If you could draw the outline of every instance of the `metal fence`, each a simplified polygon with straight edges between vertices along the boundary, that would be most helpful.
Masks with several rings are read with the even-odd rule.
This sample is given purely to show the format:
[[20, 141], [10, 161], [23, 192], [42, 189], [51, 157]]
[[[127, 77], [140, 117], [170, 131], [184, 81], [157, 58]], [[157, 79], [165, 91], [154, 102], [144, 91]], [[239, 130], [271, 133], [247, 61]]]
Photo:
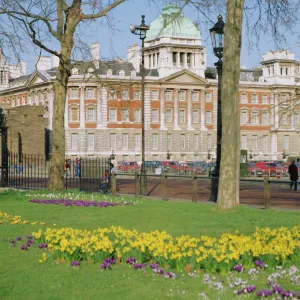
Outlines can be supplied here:
[[[45, 159], [45, 157], [40, 155], [31, 155], [14, 153], [10, 153], [8, 157], [8, 182], [6, 186], [23, 189], [46, 189], [48, 183], [51, 161]], [[64, 164], [62, 167], [64, 170], [64, 184], [66, 189], [72, 189], [77, 188], [84, 191], [88, 191], [97, 192], [104, 177], [105, 170], [110, 170], [110, 160], [107, 158], [86, 158], [82, 159], [72, 158], [70, 159], [66, 159]]]

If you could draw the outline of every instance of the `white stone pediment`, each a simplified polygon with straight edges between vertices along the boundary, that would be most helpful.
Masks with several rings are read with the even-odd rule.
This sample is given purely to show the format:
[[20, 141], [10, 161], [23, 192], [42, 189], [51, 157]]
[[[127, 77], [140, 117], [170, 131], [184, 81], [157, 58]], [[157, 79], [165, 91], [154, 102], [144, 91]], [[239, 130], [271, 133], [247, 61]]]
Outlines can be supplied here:
[[47, 79], [43, 77], [43, 76], [36, 72], [37, 73], [33, 73], [27, 81], [26, 85], [29, 86], [30, 86], [42, 83], [46, 83], [47, 81]]
[[177, 72], [161, 79], [161, 81], [168, 83], [181, 83], [200, 84], [208, 84], [208, 81], [204, 78], [194, 73], [187, 70], [184, 70]]

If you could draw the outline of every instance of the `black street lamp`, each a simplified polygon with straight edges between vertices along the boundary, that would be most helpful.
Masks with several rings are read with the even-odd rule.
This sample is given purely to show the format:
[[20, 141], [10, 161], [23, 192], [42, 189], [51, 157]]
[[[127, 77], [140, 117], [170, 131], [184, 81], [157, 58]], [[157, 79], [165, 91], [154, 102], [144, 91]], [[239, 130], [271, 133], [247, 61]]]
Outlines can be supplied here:
[[171, 151], [167, 150], [167, 160], [170, 160], [171, 156], [170, 152]]
[[282, 154], [282, 158], [285, 159], [287, 159], [285, 158], [289, 155], [285, 152], [285, 148]]
[[217, 114], [217, 147], [216, 166], [212, 174], [211, 192], [210, 201], [217, 202], [219, 179], [220, 170], [221, 154], [222, 130], [222, 118], [221, 95], [222, 71], [223, 43], [224, 35], [224, 26], [225, 24], [222, 19], [222, 15], [218, 15], [218, 22], [210, 29], [210, 33], [211, 37], [213, 50], [215, 55], [219, 60], [214, 65], [216, 66], [218, 77], [218, 97], [217, 101], [218, 105]]
[[142, 155], [141, 174], [140, 179], [141, 177], [141, 185], [140, 183], [141, 189], [141, 194], [144, 195], [147, 193], [146, 174], [145, 163], [145, 75], [144, 54], [144, 41], [146, 37], [147, 32], [150, 28], [149, 26], [145, 24], [145, 15], [141, 15], [142, 20], [140, 25], [132, 25], [130, 26], [130, 30], [133, 34], [138, 35], [140, 39], [142, 42], [142, 56], [140, 68], [141, 76], [142, 98], [142, 151]]
[[211, 158], [211, 153], [209, 148], [207, 155], [207, 159], [210, 160]]
[[249, 158], [252, 159], [253, 158], [253, 154], [251, 149], [250, 152]]

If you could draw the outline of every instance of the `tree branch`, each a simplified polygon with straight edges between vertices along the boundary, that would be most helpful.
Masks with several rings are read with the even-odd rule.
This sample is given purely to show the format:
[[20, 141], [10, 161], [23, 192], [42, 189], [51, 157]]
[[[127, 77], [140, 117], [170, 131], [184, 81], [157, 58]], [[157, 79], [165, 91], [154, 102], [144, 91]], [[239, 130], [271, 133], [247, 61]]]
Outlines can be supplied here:
[[84, 14], [82, 15], [82, 19], [95, 19], [106, 16], [108, 12], [115, 8], [117, 6], [126, 1], [124, 0], [116, 0], [115, 2], [110, 5], [109, 4], [106, 8], [99, 12], [95, 14], [90, 14], [86, 15]]

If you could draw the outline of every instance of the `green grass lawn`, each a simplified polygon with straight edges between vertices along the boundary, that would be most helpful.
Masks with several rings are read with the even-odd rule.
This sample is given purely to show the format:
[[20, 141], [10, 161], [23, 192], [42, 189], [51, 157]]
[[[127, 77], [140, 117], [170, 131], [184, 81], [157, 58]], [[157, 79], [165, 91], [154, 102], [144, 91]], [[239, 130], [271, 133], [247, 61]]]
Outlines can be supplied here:
[[[91, 207], [66, 207], [58, 205], [51, 205], [28, 203], [28, 199], [37, 198], [43, 199], [47, 197], [35, 195], [39, 192], [28, 194], [24, 192], [6, 192], [0, 194], [0, 211], [13, 215], [19, 215], [24, 219], [31, 221], [45, 222], [46, 226], [26, 224], [0, 224], [0, 299], [199, 299], [199, 293], [204, 292], [209, 295], [209, 299], [233, 299], [232, 289], [228, 289], [220, 294], [216, 291], [203, 284], [203, 274], [191, 279], [187, 274], [177, 274], [179, 278], [175, 280], [161, 278], [149, 271], [145, 274], [141, 271], [136, 271], [124, 264], [115, 266], [109, 271], [100, 271], [100, 266], [83, 262], [79, 268], [72, 268], [67, 264], [60, 264], [50, 259], [43, 263], [38, 262], [41, 256], [41, 250], [34, 248], [24, 252], [18, 248], [10, 248], [8, 241], [18, 236], [30, 234], [40, 228], [52, 227], [55, 223], [57, 228], [65, 227], [93, 229], [100, 227], [119, 226], [140, 231], [165, 230], [174, 236], [185, 234], [196, 236], [204, 235], [213, 236], [218, 236], [224, 232], [231, 232], [238, 229], [241, 233], [252, 234], [256, 227], [266, 227], [277, 228], [282, 226], [289, 227], [299, 224], [300, 212], [296, 211], [265, 210], [250, 208], [242, 206], [226, 212], [218, 211], [213, 204], [200, 204], [188, 202], [167, 202], [151, 200], [137, 200], [133, 198], [118, 197], [118, 200], [137, 201], [135, 205], [105, 208]], [[266, 287], [266, 277], [270, 271], [260, 273], [259, 287]], [[102, 195], [81, 194], [80, 198], [101, 200]], [[287, 282], [285, 288], [296, 289]]]

